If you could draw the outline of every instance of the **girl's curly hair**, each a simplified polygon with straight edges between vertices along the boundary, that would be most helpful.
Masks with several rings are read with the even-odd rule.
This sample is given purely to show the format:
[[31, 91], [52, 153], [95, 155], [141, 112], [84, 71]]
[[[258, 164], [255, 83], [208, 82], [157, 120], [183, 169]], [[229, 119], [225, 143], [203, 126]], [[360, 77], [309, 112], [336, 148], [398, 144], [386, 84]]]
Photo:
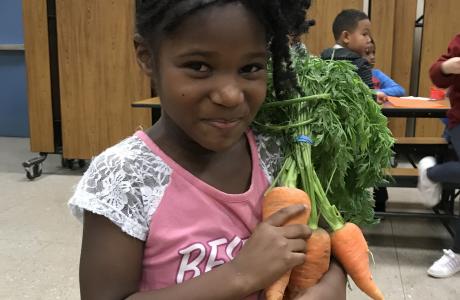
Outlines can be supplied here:
[[257, 17], [264, 27], [266, 32], [267, 45], [270, 51], [272, 60], [274, 89], [278, 98], [283, 99], [292, 94], [293, 90], [299, 91], [295, 73], [291, 65], [290, 50], [290, 39], [296, 40], [299, 36], [307, 31], [312, 22], [306, 20], [306, 12], [310, 5], [312, 0], [137, 0], [136, 17], [136, 23], [137, 31], [143, 38], [153, 40], [161, 34], [172, 31], [188, 16], [199, 10], [212, 5], [220, 5], [233, 2], [240, 2]]

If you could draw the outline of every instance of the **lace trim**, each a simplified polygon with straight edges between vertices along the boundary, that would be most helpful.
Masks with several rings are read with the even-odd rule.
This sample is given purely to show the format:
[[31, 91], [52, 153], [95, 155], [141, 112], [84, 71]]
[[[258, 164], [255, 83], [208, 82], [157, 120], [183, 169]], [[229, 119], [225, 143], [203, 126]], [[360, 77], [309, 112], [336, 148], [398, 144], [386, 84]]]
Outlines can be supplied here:
[[89, 168], [80, 181], [73, 196], [68, 203], [73, 215], [82, 220], [84, 209], [106, 217], [118, 226], [126, 233], [143, 241], [147, 239], [151, 217], [156, 210], [169, 183], [172, 170], [162, 159], [153, 154], [139, 138], [133, 136], [108, 149], [94, 159]]
[[[151, 219], [161, 201], [165, 191], [170, 181], [172, 170], [162, 159], [153, 153], [139, 137], [132, 136], [105, 151], [95, 158], [77, 186], [74, 194], [69, 201], [69, 206], [72, 214], [82, 221], [84, 210], [106, 217], [119, 227], [124, 232], [131, 236], [143, 241], [147, 240]], [[255, 135], [260, 165], [270, 182], [272, 181], [281, 161], [280, 141], [265, 135], [257, 134]]]
[[281, 147], [281, 143], [280, 139], [276, 139], [275, 137], [263, 134], [255, 134], [255, 137], [259, 155], [260, 157], [260, 165], [266, 176], [271, 183], [274, 179], [275, 175], [281, 166], [282, 158]]

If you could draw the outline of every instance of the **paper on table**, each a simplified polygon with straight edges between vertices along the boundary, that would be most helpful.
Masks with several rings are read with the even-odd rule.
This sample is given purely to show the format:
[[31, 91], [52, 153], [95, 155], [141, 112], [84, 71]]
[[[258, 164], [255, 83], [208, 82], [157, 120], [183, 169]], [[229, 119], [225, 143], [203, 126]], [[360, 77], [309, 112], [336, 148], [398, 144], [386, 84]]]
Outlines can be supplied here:
[[404, 97], [400, 97], [400, 99], [411, 100], [415, 100], [432, 101], [436, 101], [436, 99], [429, 98], [425, 97], [419, 97], [411, 96], [408, 96]]
[[396, 97], [390, 97], [389, 95], [388, 100], [394, 107], [405, 108], [448, 108], [444, 105], [433, 101], [419, 100], [403, 99]]

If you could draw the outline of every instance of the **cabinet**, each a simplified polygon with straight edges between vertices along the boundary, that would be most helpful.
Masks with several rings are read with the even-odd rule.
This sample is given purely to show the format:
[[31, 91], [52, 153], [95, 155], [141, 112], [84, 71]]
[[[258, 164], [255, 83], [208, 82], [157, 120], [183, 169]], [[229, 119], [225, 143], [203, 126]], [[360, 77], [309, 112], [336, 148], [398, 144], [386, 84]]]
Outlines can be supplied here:
[[32, 152], [39, 152], [44, 156], [48, 153], [59, 153], [66, 159], [89, 159], [134, 132], [139, 126], [148, 127], [152, 122], [149, 111], [130, 107], [133, 101], [151, 97], [150, 81], [141, 71], [136, 62], [133, 43], [135, 16], [135, 1], [129, 0], [71, 0], [23, 0], [23, 7], [26, 63], [27, 69], [30, 128], [30, 144]]

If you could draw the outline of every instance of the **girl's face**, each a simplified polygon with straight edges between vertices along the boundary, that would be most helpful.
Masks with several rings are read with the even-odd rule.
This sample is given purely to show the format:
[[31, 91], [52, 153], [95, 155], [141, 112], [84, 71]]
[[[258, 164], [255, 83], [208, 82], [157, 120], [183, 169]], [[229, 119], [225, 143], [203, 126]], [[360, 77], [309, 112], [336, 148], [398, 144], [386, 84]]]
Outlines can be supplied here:
[[366, 51], [364, 58], [368, 60], [368, 61], [371, 65], [373, 68], [375, 65], [375, 48], [374, 44], [371, 43]]
[[188, 17], [171, 33], [162, 37], [158, 50], [158, 55], [155, 60], [156, 64], [153, 71], [155, 84], [162, 103], [162, 112], [166, 115], [164, 119], [171, 121], [166, 125], [180, 130], [189, 138], [204, 148], [213, 151], [221, 151], [229, 148], [239, 141], [258, 111], [266, 96], [266, 72], [267, 56], [265, 30], [255, 16], [239, 3], [235, 2], [231, 4], [211, 6]]

